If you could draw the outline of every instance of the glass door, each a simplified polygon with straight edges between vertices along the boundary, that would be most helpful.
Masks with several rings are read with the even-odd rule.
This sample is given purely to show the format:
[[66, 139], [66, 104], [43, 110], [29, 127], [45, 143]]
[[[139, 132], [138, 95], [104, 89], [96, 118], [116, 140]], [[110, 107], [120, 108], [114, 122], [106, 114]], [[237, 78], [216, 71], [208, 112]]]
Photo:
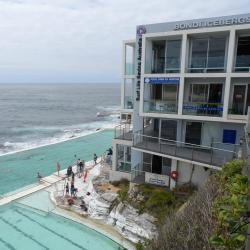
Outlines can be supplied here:
[[177, 122], [172, 120], [161, 120], [161, 133], [160, 137], [164, 139], [166, 139], [176, 141], [177, 127]]
[[246, 93], [246, 89], [247, 85], [243, 84], [244, 85], [234, 85], [233, 96], [232, 113], [235, 114], [240, 115], [244, 115], [245, 113]]
[[200, 122], [187, 122], [186, 125], [186, 131], [185, 142], [187, 143], [200, 145], [201, 143], [202, 124], [201, 122]]

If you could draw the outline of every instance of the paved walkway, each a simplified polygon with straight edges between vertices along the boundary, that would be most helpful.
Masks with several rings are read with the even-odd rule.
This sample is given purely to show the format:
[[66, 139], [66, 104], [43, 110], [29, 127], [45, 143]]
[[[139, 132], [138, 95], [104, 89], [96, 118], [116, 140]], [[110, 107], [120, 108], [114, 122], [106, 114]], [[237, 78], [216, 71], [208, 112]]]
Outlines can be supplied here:
[[26, 196], [36, 192], [45, 188], [49, 187], [54, 184], [63, 179], [62, 178], [62, 177], [52, 174], [53, 175], [42, 178], [39, 184], [33, 187], [29, 188], [28, 188], [17, 193], [11, 194], [8, 196], [4, 197], [1, 199], [0, 200], [0, 206], [5, 205], [11, 202]]

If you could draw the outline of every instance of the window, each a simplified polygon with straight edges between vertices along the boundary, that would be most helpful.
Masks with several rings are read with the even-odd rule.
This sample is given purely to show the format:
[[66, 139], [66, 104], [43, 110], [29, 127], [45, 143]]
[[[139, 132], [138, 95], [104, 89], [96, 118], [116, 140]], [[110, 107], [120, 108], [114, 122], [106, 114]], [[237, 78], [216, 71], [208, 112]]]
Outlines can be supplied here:
[[119, 144], [117, 146], [117, 169], [118, 171], [129, 172], [131, 171], [131, 147]]
[[180, 60], [181, 44], [181, 40], [168, 40], [166, 44], [166, 68], [165, 72], [168, 73], [175, 73], [179, 72], [180, 66]]
[[125, 79], [124, 86], [124, 108], [127, 109], [133, 109], [133, 85], [134, 87], [133, 79]]
[[226, 37], [211, 37], [207, 38], [199, 38], [191, 39], [191, 47], [189, 67], [189, 71], [194, 73], [197, 72], [197, 73], [202, 72], [224, 72], [225, 70], [226, 60], [226, 41], [227, 41]]
[[165, 63], [165, 41], [153, 41], [152, 48], [152, 56], [153, 60], [152, 65], [152, 73], [164, 73]]
[[233, 94], [231, 99], [232, 101], [231, 106], [229, 112], [230, 114], [241, 115], [246, 115], [247, 113], [248, 108], [250, 105], [250, 88], [248, 84], [236, 84], [234, 85], [233, 86]]
[[221, 83], [216, 83], [198, 84], [194, 83], [189, 85], [189, 95], [185, 97], [183, 108], [183, 114], [190, 115], [213, 116], [222, 116], [223, 108], [222, 100], [223, 84]]
[[242, 36], [238, 38], [237, 52], [236, 56], [235, 71], [242, 71], [249, 72], [250, 70], [250, 36]]
[[181, 50], [182, 39], [172, 38], [174, 37], [170, 38], [161, 38], [165, 40], [153, 40], [147, 39], [145, 44], [146, 48], [145, 61], [145, 73], [153, 74], [156, 73], [176, 73], [180, 72]]

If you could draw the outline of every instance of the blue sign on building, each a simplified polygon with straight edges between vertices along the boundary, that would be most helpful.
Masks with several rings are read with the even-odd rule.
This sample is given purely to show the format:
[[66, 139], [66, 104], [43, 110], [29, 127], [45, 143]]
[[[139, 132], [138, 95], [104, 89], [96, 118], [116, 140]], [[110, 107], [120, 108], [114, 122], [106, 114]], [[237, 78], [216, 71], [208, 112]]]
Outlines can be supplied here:
[[144, 83], [155, 84], [179, 84], [180, 80], [180, 78], [178, 77], [148, 77], [144, 78]]

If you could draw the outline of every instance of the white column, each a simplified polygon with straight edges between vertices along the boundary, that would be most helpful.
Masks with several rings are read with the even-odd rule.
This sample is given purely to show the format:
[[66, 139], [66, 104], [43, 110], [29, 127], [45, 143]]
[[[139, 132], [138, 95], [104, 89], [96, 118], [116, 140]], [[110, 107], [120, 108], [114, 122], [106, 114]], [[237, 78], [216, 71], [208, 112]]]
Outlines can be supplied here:
[[[177, 169], [177, 160], [172, 159], [171, 172], [174, 171], [178, 170]], [[170, 177], [170, 188], [171, 190], [176, 187], [176, 181], [174, 180]]]
[[187, 55], [187, 35], [185, 32], [182, 37], [181, 57], [181, 68], [180, 70], [181, 74], [179, 88], [178, 108], [178, 114], [181, 115], [182, 113], [183, 106], [184, 88], [184, 76], [186, 67]]
[[113, 146], [112, 144], [113, 148], [113, 153], [112, 166], [112, 170], [115, 171], [116, 171], [117, 159], [117, 145], [114, 141], [113, 139]]
[[125, 107], [125, 99], [124, 101], [125, 97], [125, 83], [126, 79], [124, 78], [122, 78], [121, 87], [121, 108], [124, 109]]
[[231, 80], [231, 73], [233, 68], [234, 58], [235, 52], [234, 54], [235, 48], [235, 29], [231, 29], [233, 30], [230, 30], [229, 41], [228, 45], [227, 64], [226, 70], [227, 74], [225, 83], [224, 92], [223, 112], [223, 118], [227, 119], [229, 103], [230, 94]]

